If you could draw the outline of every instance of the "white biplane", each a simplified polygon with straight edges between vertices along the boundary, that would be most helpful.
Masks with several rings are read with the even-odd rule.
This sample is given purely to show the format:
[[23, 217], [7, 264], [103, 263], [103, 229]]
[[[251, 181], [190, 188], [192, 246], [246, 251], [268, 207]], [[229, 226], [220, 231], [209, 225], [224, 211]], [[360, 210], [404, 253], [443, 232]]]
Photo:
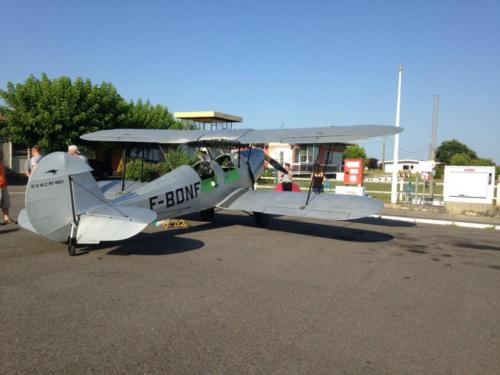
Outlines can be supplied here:
[[49, 154], [41, 161], [30, 178], [26, 189], [25, 206], [19, 216], [19, 223], [22, 227], [51, 240], [68, 243], [69, 255], [75, 255], [77, 244], [97, 244], [103, 241], [114, 241], [123, 240], [138, 234], [151, 222], [177, 217], [199, 211], [203, 219], [212, 218], [215, 208], [246, 211], [254, 214], [257, 226], [266, 225], [268, 214], [336, 220], [356, 219], [377, 213], [383, 206], [382, 202], [367, 197], [331, 194], [311, 194], [311, 189], [307, 192], [283, 192], [257, 191], [253, 189], [264, 169], [265, 160], [282, 172], [287, 173], [280, 164], [266, 155], [262, 149], [252, 145], [275, 142], [284, 143], [329, 145], [329, 153], [333, 144], [347, 144], [372, 137], [393, 135], [403, 130], [392, 126], [372, 125], [359, 125], [270, 130], [232, 129], [212, 131], [190, 130], [118, 129], [100, 131], [83, 135], [82, 139], [89, 141], [118, 142], [125, 144], [185, 144], [196, 147], [223, 147], [239, 151], [225, 153], [205, 160], [201, 160], [192, 166], [184, 165], [148, 183], [125, 184], [125, 181], [102, 181], [98, 184], [91, 174], [92, 168], [79, 158], [60, 152]]

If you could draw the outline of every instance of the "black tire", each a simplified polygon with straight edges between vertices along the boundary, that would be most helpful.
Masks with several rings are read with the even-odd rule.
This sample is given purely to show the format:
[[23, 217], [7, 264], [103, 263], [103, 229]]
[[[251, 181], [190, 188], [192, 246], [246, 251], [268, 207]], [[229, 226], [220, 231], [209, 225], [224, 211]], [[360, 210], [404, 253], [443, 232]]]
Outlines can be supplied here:
[[256, 226], [262, 228], [266, 227], [268, 223], [269, 219], [269, 215], [264, 213], [258, 212], [253, 212]]
[[73, 244], [69, 244], [71, 245], [68, 245], [68, 254], [71, 256], [75, 256], [76, 254], [76, 248]]
[[76, 250], [75, 241], [76, 243], [75, 239], [69, 239], [68, 242], [68, 252], [69, 256], [75, 256], [76, 254]]
[[200, 220], [203, 221], [211, 221], [213, 220], [215, 215], [215, 211], [214, 208], [209, 208], [211, 209], [208, 209], [200, 211]]

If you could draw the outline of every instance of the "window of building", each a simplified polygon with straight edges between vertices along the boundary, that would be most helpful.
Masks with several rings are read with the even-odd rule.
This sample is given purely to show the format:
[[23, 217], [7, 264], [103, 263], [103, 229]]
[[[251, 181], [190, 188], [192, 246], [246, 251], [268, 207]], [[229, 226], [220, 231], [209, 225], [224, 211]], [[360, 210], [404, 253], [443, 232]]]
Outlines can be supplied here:
[[316, 160], [318, 153], [318, 148], [315, 146], [306, 146], [295, 150], [295, 155], [294, 162], [297, 163], [314, 163]]

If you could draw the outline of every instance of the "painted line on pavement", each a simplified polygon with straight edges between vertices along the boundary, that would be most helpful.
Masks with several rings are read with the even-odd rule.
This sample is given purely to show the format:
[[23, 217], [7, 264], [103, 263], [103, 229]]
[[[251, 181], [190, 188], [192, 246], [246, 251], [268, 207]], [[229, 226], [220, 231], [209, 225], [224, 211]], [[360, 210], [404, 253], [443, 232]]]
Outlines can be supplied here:
[[381, 215], [371, 215], [371, 217], [384, 219], [414, 223], [430, 224], [435, 225], [454, 225], [460, 227], [480, 229], [491, 229], [500, 230], [500, 225], [475, 223], [447, 220], [429, 219], [421, 218], [401, 217], [397, 216]]

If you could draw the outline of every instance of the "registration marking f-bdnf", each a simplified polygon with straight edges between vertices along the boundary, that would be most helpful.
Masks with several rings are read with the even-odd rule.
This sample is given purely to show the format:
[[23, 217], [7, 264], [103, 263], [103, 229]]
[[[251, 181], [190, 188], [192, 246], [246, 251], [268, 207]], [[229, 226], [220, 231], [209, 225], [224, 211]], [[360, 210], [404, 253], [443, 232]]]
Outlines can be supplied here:
[[200, 182], [198, 182], [173, 190], [169, 191], [162, 195], [158, 196], [153, 196], [149, 198], [150, 209], [154, 210], [160, 206], [168, 208], [181, 204], [197, 197], [199, 193], [200, 189]]

